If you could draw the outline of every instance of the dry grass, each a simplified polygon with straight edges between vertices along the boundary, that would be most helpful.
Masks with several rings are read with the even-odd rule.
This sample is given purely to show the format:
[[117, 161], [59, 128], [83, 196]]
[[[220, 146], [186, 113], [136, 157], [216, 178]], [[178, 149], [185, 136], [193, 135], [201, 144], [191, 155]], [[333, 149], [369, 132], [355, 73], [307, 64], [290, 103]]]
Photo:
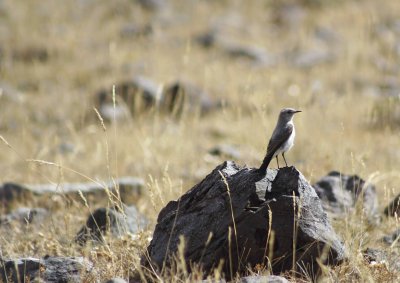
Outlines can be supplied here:
[[[297, 133], [296, 145], [288, 155], [289, 159], [312, 183], [332, 169], [372, 179], [378, 185], [378, 196], [382, 209], [399, 190], [400, 170], [399, 134], [395, 127], [397, 106], [364, 94], [354, 81], [359, 79], [372, 84], [384, 80], [387, 75], [398, 77], [399, 71], [382, 71], [373, 62], [378, 59], [386, 60], [395, 67], [400, 58], [392, 46], [397, 42], [393, 34], [376, 35], [376, 26], [397, 19], [400, 7], [396, 1], [339, 1], [329, 4], [322, 1], [305, 7], [306, 17], [298, 26], [274, 28], [272, 1], [243, 2], [239, 1], [171, 1], [170, 9], [155, 14], [144, 10], [133, 1], [87, 1], [8, 0], [0, 2], [0, 72], [1, 82], [16, 86], [26, 97], [22, 104], [0, 96], [0, 132], [12, 148], [0, 142], [0, 182], [12, 181], [23, 183], [61, 182], [83, 181], [85, 176], [106, 180], [112, 177], [132, 175], [144, 178], [148, 184], [148, 193], [136, 204], [154, 223], [159, 211], [168, 201], [177, 197], [203, 177], [222, 160], [210, 160], [206, 155], [208, 149], [218, 143], [234, 143], [243, 154], [238, 163], [254, 167], [260, 164], [279, 109], [285, 106], [297, 107], [305, 111], [295, 118]], [[28, 205], [43, 205], [52, 209], [52, 219], [38, 227], [18, 228], [6, 231], [1, 227], [0, 245], [2, 256], [84, 255], [91, 259], [99, 271], [97, 278], [128, 277], [138, 272], [140, 252], [145, 248], [151, 231], [147, 231], [137, 240], [109, 238], [105, 246], [79, 248], [71, 242], [91, 209], [111, 203], [89, 203], [89, 209], [81, 202], [71, 202], [61, 198], [45, 200], [29, 200]], [[178, 120], [154, 113], [137, 116], [124, 123], [108, 124], [105, 132], [93, 111], [93, 95], [99, 88], [112, 85], [132, 75], [145, 75], [165, 84], [179, 78], [188, 78], [218, 97], [229, 101], [230, 107], [204, 117], [187, 113]], [[223, 20], [239, 19], [249, 30], [226, 27], [226, 34], [233, 34], [234, 38], [265, 47], [270, 52], [282, 55], [285, 51], [316, 46], [327, 49], [331, 44], [317, 41], [312, 34], [316, 27], [329, 27], [340, 36], [337, 58], [332, 62], [303, 70], [282, 62], [272, 68], [256, 68], [241, 60], [233, 60], [214, 50], [206, 51], [194, 43], [193, 36], [207, 29], [208, 24]], [[328, 282], [369, 281], [383, 282], [396, 277], [381, 266], [367, 266], [359, 251], [370, 246], [379, 246], [379, 238], [400, 224], [393, 219], [384, 219], [379, 229], [371, 229], [358, 213], [333, 224], [349, 250], [351, 261], [334, 269], [328, 268], [322, 280]], [[155, 31], [148, 37], [122, 38], [119, 30], [128, 23], [145, 24], [151, 20]], [[48, 61], [19, 61], [11, 54], [31, 47], [44, 48], [48, 53]], [[164, 273], [164, 281], [181, 282], [193, 281], [178, 264], [175, 271]], [[74, 145], [72, 152], [64, 153], [59, 149], [62, 142]], [[51, 161], [61, 166], [47, 166], [27, 159]], [[63, 168], [71, 168], [82, 174], [76, 174]], [[383, 114], [377, 118], [376, 108]]]

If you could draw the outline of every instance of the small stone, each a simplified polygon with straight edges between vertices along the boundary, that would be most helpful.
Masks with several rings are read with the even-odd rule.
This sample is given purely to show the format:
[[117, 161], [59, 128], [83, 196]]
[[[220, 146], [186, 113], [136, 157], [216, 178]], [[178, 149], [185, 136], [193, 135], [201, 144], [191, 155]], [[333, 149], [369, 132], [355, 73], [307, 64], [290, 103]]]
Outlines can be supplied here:
[[293, 56], [292, 63], [292, 64], [300, 68], [309, 68], [322, 64], [328, 63], [333, 61], [335, 57], [334, 56], [331, 52], [330, 52], [326, 50], [317, 49], [313, 50], [310, 50], [302, 51]]
[[240, 154], [239, 150], [237, 150], [234, 146], [226, 144], [222, 144], [218, 145], [209, 150], [209, 154], [216, 156], [230, 158], [235, 159], [239, 159], [241, 155]]
[[88, 218], [85, 226], [83, 226], [76, 236], [75, 241], [82, 245], [91, 240], [99, 242], [103, 242], [103, 237], [109, 230], [114, 237], [119, 237], [127, 233], [136, 234], [142, 230], [148, 225], [148, 221], [145, 216], [141, 215], [134, 206], [124, 206], [124, 211], [120, 212], [117, 208], [107, 209], [109, 208], [100, 208], [93, 212]]
[[1, 259], [0, 260], [0, 272], [3, 282], [22, 282], [18, 279], [25, 278], [29, 278], [30, 282], [37, 282], [33, 279], [42, 280], [41, 282], [67, 282], [76, 283], [84, 281], [81, 277], [81, 272], [83, 271], [90, 272], [93, 267], [92, 263], [82, 257], [53, 257], [47, 256], [41, 259], [33, 258]]
[[184, 110], [191, 111], [200, 110], [200, 113], [204, 114], [219, 106], [219, 104], [214, 102], [210, 97], [208, 93], [198, 86], [190, 82], [184, 81], [176, 81], [166, 87], [163, 93], [162, 98], [161, 105], [163, 109], [170, 113], [177, 114], [181, 114]]
[[49, 213], [46, 209], [42, 208], [32, 208], [22, 207], [15, 210], [8, 214], [0, 216], [0, 224], [9, 224], [13, 222], [18, 222], [22, 224], [34, 223], [41, 223], [49, 214]]

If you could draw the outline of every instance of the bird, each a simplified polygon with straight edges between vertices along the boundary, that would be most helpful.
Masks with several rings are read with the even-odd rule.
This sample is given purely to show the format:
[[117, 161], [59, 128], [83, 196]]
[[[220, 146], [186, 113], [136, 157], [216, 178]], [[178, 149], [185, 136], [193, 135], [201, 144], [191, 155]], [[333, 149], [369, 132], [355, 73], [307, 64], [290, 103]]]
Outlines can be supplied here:
[[275, 157], [277, 161], [278, 169], [279, 167], [278, 155], [281, 154], [284, 160], [287, 168], [287, 163], [284, 155], [287, 151], [291, 149], [294, 144], [295, 133], [295, 129], [293, 121], [293, 117], [295, 113], [303, 112], [300, 110], [296, 110], [292, 108], [285, 108], [280, 111], [277, 123], [268, 144], [267, 151], [263, 161], [261, 165], [257, 170], [261, 173], [265, 173], [268, 166], [273, 158]]

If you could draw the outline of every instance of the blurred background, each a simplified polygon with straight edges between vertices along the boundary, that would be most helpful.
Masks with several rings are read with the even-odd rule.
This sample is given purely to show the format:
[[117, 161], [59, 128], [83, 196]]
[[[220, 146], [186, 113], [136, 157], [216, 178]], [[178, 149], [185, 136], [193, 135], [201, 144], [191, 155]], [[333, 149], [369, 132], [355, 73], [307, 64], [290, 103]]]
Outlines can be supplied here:
[[[89, 178], [105, 181], [121, 176], [136, 176], [144, 179], [148, 192], [137, 205], [154, 221], [163, 206], [199, 181], [224, 160], [232, 159], [241, 166], [258, 167], [263, 159], [268, 141], [281, 108], [292, 107], [304, 111], [294, 118], [297, 132], [295, 147], [285, 156], [289, 163], [296, 166], [312, 183], [331, 170], [359, 175], [376, 183], [382, 203], [386, 204], [398, 191], [400, 157], [399, 140], [400, 112], [400, 4], [396, 1], [353, 0], [347, 1], [295, 0], [271, 1], [117, 0], [113, 1], [93, 0], [56, 1], [51, 0], [0, 0], [0, 152], [0, 182], [36, 183], [86, 182]], [[72, 236], [86, 217], [70, 207], [83, 207], [78, 203], [71, 204], [52, 200], [51, 206], [57, 214], [67, 212], [79, 220], [65, 220]], [[10, 247], [9, 253], [17, 252], [19, 248]]]

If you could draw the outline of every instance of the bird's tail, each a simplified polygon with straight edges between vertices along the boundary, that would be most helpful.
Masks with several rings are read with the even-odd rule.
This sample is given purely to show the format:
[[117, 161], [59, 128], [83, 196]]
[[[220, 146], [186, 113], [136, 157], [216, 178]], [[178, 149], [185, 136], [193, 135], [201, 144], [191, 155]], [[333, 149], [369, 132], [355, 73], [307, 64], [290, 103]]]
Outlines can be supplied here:
[[267, 152], [261, 165], [257, 170], [260, 173], [265, 174], [266, 170], [267, 170], [268, 166], [273, 158], [274, 156], [274, 152]]

